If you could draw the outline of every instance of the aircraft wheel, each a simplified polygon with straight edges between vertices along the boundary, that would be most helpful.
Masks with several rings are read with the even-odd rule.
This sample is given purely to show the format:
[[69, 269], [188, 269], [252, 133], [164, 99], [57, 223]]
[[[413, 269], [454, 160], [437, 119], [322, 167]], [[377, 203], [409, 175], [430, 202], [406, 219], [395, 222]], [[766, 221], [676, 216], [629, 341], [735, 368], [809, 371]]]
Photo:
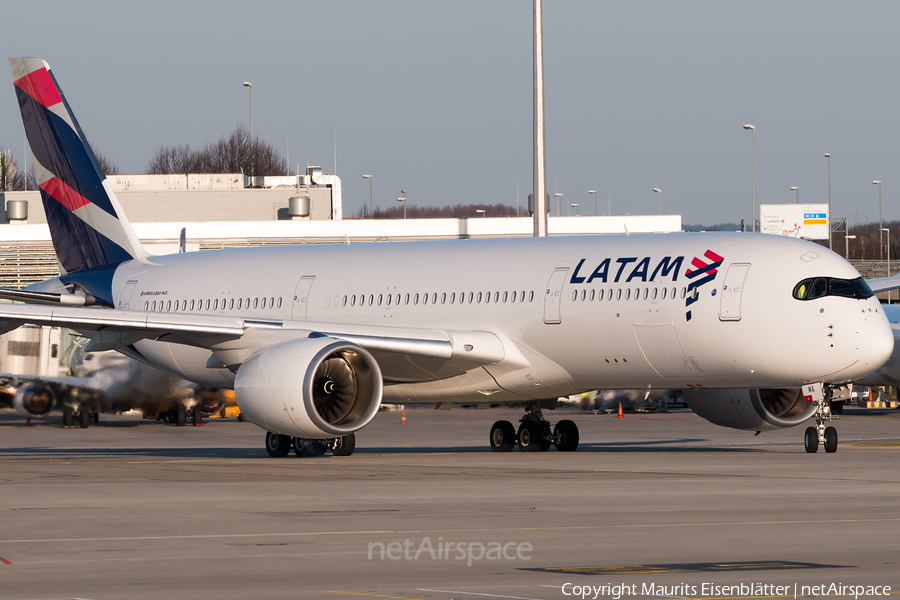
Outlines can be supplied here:
[[538, 422], [530, 420], [526, 420], [521, 423], [518, 432], [518, 443], [522, 452], [537, 452], [541, 451], [544, 444], [543, 439], [544, 428], [542, 424]]
[[186, 424], [186, 412], [183, 406], [179, 405], [177, 409], [176, 418], [176, 423], [175, 421], [176, 426], [181, 427]]
[[812, 427], [808, 427], [805, 431], [804, 436], [804, 441], [805, 449], [807, 453], [816, 453], [818, 448], [818, 434], [816, 428]]
[[65, 406], [63, 409], [63, 426], [67, 428], [73, 426], [74, 422], [74, 413], [71, 407]]
[[355, 434], [351, 433], [336, 440], [335, 445], [332, 449], [333, 456], [349, 456], [355, 451]]
[[825, 429], [825, 437], [824, 448], [827, 453], [832, 453], [836, 452], [838, 445], [838, 435], [836, 429], [830, 426]]
[[510, 452], [514, 447], [516, 443], [516, 432], [512, 424], [509, 421], [501, 420], [494, 423], [491, 429], [490, 436], [490, 444], [493, 451], [498, 452]]
[[570, 420], [562, 420], [555, 425], [554, 432], [555, 445], [558, 451], [565, 452], [576, 451], [579, 441], [579, 432], [576, 424]]
[[291, 451], [291, 437], [284, 435], [276, 434], [272, 432], [266, 432], [266, 449], [268, 454], [272, 457], [284, 457]]
[[203, 414], [201, 408], [199, 404], [193, 406], [191, 410], [192, 419], [194, 426], [199, 426], [203, 424]]
[[320, 440], [315, 439], [293, 438], [292, 437], [291, 442], [295, 455], [299, 457], [323, 457], [327, 450], [327, 446]]
[[80, 428], [85, 429], [89, 427], [91, 422], [91, 415], [88, 409], [82, 408], [79, 413], [79, 422]]

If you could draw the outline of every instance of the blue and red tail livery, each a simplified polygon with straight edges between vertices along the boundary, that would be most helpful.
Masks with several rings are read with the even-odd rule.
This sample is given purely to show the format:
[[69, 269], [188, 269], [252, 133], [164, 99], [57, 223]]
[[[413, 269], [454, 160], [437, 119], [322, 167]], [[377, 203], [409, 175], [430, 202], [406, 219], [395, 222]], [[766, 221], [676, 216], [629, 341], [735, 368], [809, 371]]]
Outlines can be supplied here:
[[9, 59], [11, 70], [28, 141], [33, 154], [35, 174], [40, 188], [43, 205], [61, 270], [70, 273], [116, 264], [145, 255], [89, 145], [46, 62], [38, 58]]

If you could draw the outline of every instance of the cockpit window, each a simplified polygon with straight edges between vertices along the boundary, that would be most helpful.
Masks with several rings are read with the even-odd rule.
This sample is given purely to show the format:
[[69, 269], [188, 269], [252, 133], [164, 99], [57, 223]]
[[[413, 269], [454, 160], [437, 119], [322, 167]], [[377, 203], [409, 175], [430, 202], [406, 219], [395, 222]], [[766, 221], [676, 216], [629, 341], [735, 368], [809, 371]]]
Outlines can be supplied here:
[[811, 300], [827, 296], [834, 296], [859, 299], [865, 299], [875, 295], [862, 277], [852, 280], [824, 277], [804, 279], [796, 285], [793, 292], [793, 297], [800, 300]]

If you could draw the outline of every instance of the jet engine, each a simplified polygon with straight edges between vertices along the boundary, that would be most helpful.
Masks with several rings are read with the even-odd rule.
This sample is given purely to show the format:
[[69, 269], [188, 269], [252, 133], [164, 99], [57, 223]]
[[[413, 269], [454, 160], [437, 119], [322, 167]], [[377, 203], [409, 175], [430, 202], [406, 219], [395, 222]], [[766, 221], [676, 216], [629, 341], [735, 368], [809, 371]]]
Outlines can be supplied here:
[[353, 433], [368, 424], [378, 412], [382, 398], [382, 375], [378, 364], [368, 351], [355, 344], [323, 336], [290, 341], [271, 346], [245, 360], [235, 375], [235, 399], [243, 414], [250, 421], [271, 432], [299, 438], [322, 439], [342, 437]]
[[785, 389], [692, 389], [684, 390], [685, 401], [693, 412], [716, 425], [744, 430], [765, 431], [797, 426], [815, 415], [815, 403], [805, 401], [801, 389], [787, 388]]
[[20, 387], [16, 392], [14, 398], [14, 407], [17, 413], [21, 416], [33, 416], [37, 417], [45, 415], [52, 410], [56, 403], [56, 397], [53, 391], [48, 387], [32, 383]]

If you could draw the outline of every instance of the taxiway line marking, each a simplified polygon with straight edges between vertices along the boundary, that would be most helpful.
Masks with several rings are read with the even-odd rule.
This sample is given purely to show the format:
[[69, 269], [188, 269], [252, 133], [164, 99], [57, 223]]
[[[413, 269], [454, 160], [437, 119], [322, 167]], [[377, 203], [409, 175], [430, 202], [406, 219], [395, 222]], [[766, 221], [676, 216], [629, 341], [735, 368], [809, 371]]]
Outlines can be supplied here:
[[365, 593], [342, 591], [332, 590], [323, 591], [325, 593], [356, 596], [377, 597], [401, 600], [425, 600], [421, 598], [412, 598], [408, 596], [400, 596], [385, 594]]
[[836, 519], [773, 521], [677, 523], [647, 524], [601, 525], [554, 527], [469, 528], [463, 529], [413, 530], [370, 530], [348, 531], [259, 533], [186, 535], [79, 538], [67, 538], [0, 540], [0, 544], [27, 543], [50, 543], [100, 541], [139, 541], [193, 539], [208, 539], [288, 537], [343, 535], [380, 534], [398, 535], [432, 533], [464, 533], [518, 531], [561, 531], [648, 528], [705, 527], [776, 525], [811, 524], [879, 523], [898, 522], [900, 518], [885, 518], [883, 519]]

